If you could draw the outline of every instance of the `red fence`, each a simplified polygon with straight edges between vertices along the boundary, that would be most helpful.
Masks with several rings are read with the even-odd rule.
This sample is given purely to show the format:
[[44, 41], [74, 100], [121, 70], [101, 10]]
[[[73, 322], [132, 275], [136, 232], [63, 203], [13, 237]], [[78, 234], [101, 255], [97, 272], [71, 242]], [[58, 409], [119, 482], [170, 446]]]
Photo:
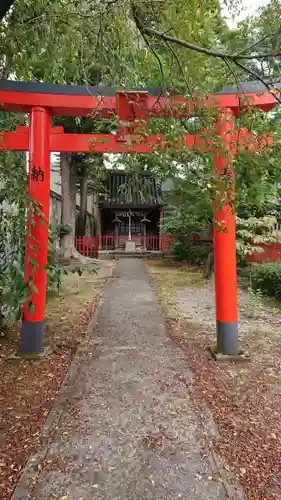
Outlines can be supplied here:
[[75, 246], [78, 252], [83, 255], [93, 258], [98, 258], [98, 250], [113, 250], [115, 247], [115, 235], [111, 234], [102, 235], [101, 239], [98, 237], [87, 237], [89, 236], [77, 237], [75, 239]]
[[160, 244], [161, 242], [159, 236], [160, 235], [148, 234], [147, 233], [146, 237], [142, 237], [142, 241], [141, 244], [142, 248], [144, 248], [149, 251], [159, 251], [160, 249]]
[[173, 245], [174, 245], [175, 241], [174, 237], [170, 235], [165, 235], [161, 237], [161, 250], [163, 253], [167, 253]]
[[75, 240], [75, 246], [77, 250], [81, 255], [86, 256], [92, 258], [97, 258], [98, 256], [99, 244], [99, 238], [95, 237], [90, 237], [85, 236], [81, 237], [76, 237]]
[[[114, 234], [101, 235], [101, 238], [84, 236], [75, 238], [75, 246], [78, 252], [84, 256], [94, 258], [98, 258], [98, 250], [103, 250], [108, 251], [125, 246], [126, 239], [118, 237]], [[146, 237], [132, 237], [132, 241], [135, 241], [137, 246], [148, 251], [158, 251], [167, 252], [173, 243], [172, 237], [166, 235], [161, 237], [159, 235], [151, 234], [147, 234]]]
[[261, 245], [262, 249], [264, 250], [260, 252], [256, 252], [252, 254], [247, 256], [246, 261], [249, 263], [256, 263], [275, 262], [281, 260], [281, 243], [276, 242], [269, 245]]
[[[120, 242], [117, 242], [115, 234], [102, 235], [101, 242], [98, 237], [75, 237], [75, 245], [78, 252], [84, 256], [92, 258], [97, 258], [99, 249], [107, 251], [113, 250], [119, 246]], [[281, 260], [281, 243], [273, 243], [270, 245], [261, 245], [264, 251], [260, 252], [256, 252], [247, 256], [246, 261], [249, 263], [258, 263], [273, 262]], [[137, 245], [140, 241], [140, 247], [149, 251], [161, 251], [167, 253], [174, 242], [172, 237], [169, 235], [162, 236], [160, 239], [159, 235], [149, 234], [146, 237], [146, 245], [143, 237], [137, 241]]]
[[116, 235], [114, 234], [106, 234], [101, 236], [100, 247], [101, 250], [114, 250], [116, 247]]

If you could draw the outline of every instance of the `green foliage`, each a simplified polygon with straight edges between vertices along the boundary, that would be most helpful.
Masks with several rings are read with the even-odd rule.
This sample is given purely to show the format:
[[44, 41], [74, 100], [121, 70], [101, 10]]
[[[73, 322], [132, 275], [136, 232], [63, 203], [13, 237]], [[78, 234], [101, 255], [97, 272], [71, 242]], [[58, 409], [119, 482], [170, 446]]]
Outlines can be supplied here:
[[69, 225], [57, 224], [53, 231], [57, 237], [60, 237], [71, 233], [72, 229], [73, 228]]
[[251, 274], [252, 285], [254, 289], [259, 289], [265, 294], [281, 299], [281, 261], [276, 262], [268, 263], [253, 266]]
[[[280, 41], [280, 17], [281, 9], [280, 0], [269, 0], [266, 5], [256, 10], [255, 15], [248, 17], [238, 24], [237, 28], [231, 31], [225, 31], [222, 38], [223, 42], [230, 49], [237, 53], [241, 52], [245, 53], [246, 48], [249, 55], [267, 53], [278, 53], [278, 49]], [[261, 63], [254, 59], [250, 61], [249, 68], [256, 73], [267, 80], [279, 81], [280, 72], [280, 57], [272, 57]], [[245, 71], [237, 67], [232, 69], [236, 76], [237, 80], [245, 76]]]
[[280, 231], [273, 232], [273, 227], [276, 222], [276, 218], [274, 217], [268, 216], [259, 218], [255, 217], [251, 217], [244, 219], [237, 217], [237, 248], [238, 262], [240, 265], [245, 261], [245, 257], [250, 254], [263, 251], [262, 245], [264, 245], [280, 241]]
[[[24, 254], [26, 230], [26, 212], [28, 207], [29, 201], [26, 195], [26, 170], [25, 155], [21, 153], [13, 153], [1, 151], [0, 156], [0, 189], [1, 193], [0, 204], [0, 312], [1, 322], [5, 324], [9, 319], [18, 319], [20, 315], [22, 305], [28, 297], [28, 288], [23, 279], [24, 273]], [[12, 130], [15, 125], [23, 122], [23, 117], [19, 116], [15, 118], [13, 115], [8, 115], [2, 112], [0, 115], [0, 127]]]
[[245, 311], [244, 311], [246, 316], [250, 318], [254, 318], [258, 317], [260, 309], [261, 309], [262, 305], [262, 291], [259, 289], [255, 289], [250, 288], [249, 290], [249, 294], [248, 299], [246, 305]]
[[8, 211], [2, 208], [0, 211], [0, 313], [3, 323], [11, 319], [19, 319], [21, 312], [21, 308], [23, 304], [28, 297], [29, 293], [27, 284], [24, 284], [24, 260], [25, 238], [24, 224], [22, 227], [22, 218], [19, 213], [13, 213], [16, 208], [12, 208]]
[[[20, 196], [20, 187], [17, 192], [19, 198], [16, 198], [14, 191], [10, 186], [9, 182], [5, 183], [5, 167], [10, 168], [12, 164], [15, 170], [15, 186], [17, 187], [17, 169], [23, 173], [25, 166], [24, 158], [22, 156], [14, 157], [14, 164], [10, 163], [13, 159], [11, 155], [2, 155], [2, 160], [1, 179], [5, 196], [1, 197], [0, 210], [0, 327], [4, 327], [11, 321], [20, 319], [21, 315], [22, 307], [30, 295], [30, 289], [36, 291], [31, 277], [28, 283], [24, 283], [24, 271], [26, 232], [26, 217], [29, 206], [28, 199], [25, 192]], [[63, 266], [54, 260], [53, 251], [53, 237], [56, 236], [56, 231], [50, 231], [49, 241], [47, 273], [48, 277], [47, 288], [48, 292], [56, 290], [58, 293], [63, 281], [63, 276], [68, 275], [69, 272], [81, 275], [85, 270], [83, 266], [74, 266], [69, 269]], [[32, 259], [31, 263], [35, 269], [37, 264]], [[30, 301], [29, 308], [31, 312], [34, 307]], [[91, 273], [96, 273], [96, 269], [86, 270]], [[38, 210], [35, 205], [34, 210], [38, 215]]]
[[77, 265], [69, 267], [64, 266], [58, 262], [53, 262], [50, 258], [47, 267], [47, 278], [48, 276], [47, 285], [47, 297], [51, 295], [55, 292], [59, 296], [61, 287], [63, 284], [63, 277], [72, 274], [77, 274], [80, 276], [85, 273], [90, 274], [96, 274], [98, 269], [90, 268], [86, 268], [82, 266]]
[[247, 218], [251, 216], [262, 217], [269, 214], [276, 215], [280, 209], [277, 204], [272, 204], [273, 200], [277, 200], [280, 190], [279, 183], [281, 174], [280, 157], [280, 119], [281, 117], [279, 108], [275, 108], [274, 112], [264, 113], [256, 109], [252, 109], [246, 114], [239, 118], [239, 127], [246, 128], [253, 133], [265, 134], [272, 133], [274, 138], [274, 146], [271, 150], [265, 149], [256, 152], [248, 151], [240, 152], [236, 159], [235, 165], [235, 169], [237, 184], [237, 211], [239, 216], [243, 218]]
[[171, 214], [165, 222], [165, 231], [184, 236], [189, 235], [193, 233], [197, 233], [206, 228], [209, 219], [212, 213], [212, 198], [209, 186], [212, 176], [211, 166], [208, 164], [202, 164], [198, 159], [190, 158], [191, 161], [182, 165], [179, 173], [180, 177], [173, 179], [173, 186], [171, 190], [167, 195], [165, 200], [171, 208]]
[[77, 274], [80, 276], [85, 273], [93, 274], [97, 274], [97, 269], [93, 268], [87, 268], [80, 265], [66, 266], [55, 260], [53, 249], [53, 244], [56, 234], [54, 231], [50, 231], [49, 238], [48, 252], [47, 275], [47, 291], [49, 295], [55, 292], [59, 295], [61, 287], [63, 283], [63, 277], [67, 276], [71, 273], [73, 274]]
[[180, 242], [175, 243], [171, 249], [171, 253], [174, 260], [179, 262], [184, 261], [191, 265], [199, 266], [204, 265], [206, 261], [210, 250], [210, 246], [204, 244], [193, 242], [188, 242], [186, 243], [178, 241]]
[[188, 252], [186, 247], [183, 242], [178, 242], [174, 244], [171, 249], [171, 253], [174, 260], [179, 262], [187, 260]]
[[[19, 242], [15, 243], [11, 240], [8, 242], [9, 248], [8, 252], [6, 247], [4, 252], [1, 247], [0, 256], [0, 315], [1, 319], [0, 324], [4, 324], [11, 319], [16, 320], [20, 318], [22, 306], [28, 297], [29, 293], [28, 286], [24, 284], [23, 252]], [[5, 241], [2, 240], [2, 243], [7, 244], [7, 240]]]
[[205, 264], [207, 260], [210, 250], [210, 245], [206, 244], [203, 244], [199, 242], [197, 243], [194, 242], [193, 244], [187, 247], [188, 254], [187, 258], [187, 262], [192, 265], [195, 265], [200, 266]]

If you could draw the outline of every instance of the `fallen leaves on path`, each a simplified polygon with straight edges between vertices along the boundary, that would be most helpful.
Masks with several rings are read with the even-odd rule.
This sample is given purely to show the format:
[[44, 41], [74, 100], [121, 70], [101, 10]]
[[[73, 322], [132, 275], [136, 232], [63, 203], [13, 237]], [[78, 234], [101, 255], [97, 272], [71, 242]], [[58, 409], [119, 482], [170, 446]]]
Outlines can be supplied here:
[[102, 282], [96, 286], [80, 279], [78, 293], [77, 288], [73, 289], [73, 280], [79, 280], [75, 275], [70, 282], [65, 294], [51, 301], [48, 307], [46, 340], [47, 344], [51, 344], [54, 350], [52, 354], [46, 358], [39, 361], [13, 360], [9, 359], [10, 354], [17, 349], [19, 340], [16, 326], [9, 333], [9, 337], [1, 339], [0, 350], [1, 372], [0, 416], [0, 499], [9, 500], [29, 456], [35, 453], [42, 443], [42, 428], [68, 370], [72, 358], [77, 348], [84, 338], [89, 320], [99, 300]]
[[[226, 462], [225, 469], [231, 473], [235, 473], [244, 490], [246, 500], [281, 500], [281, 431], [280, 364], [281, 354], [280, 305], [275, 314], [269, 300], [258, 310], [258, 314], [245, 319], [242, 309], [240, 316], [243, 327], [240, 331], [240, 340], [252, 358], [250, 362], [232, 363], [234, 362], [221, 363], [215, 362], [209, 353], [208, 348], [214, 341], [215, 330], [213, 326], [215, 317], [214, 297], [201, 279], [201, 284], [194, 283], [193, 274], [197, 271], [171, 266], [164, 262], [158, 263], [148, 262], [156, 285], [156, 291], [167, 317], [167, 328], [171, 338], [185, 352], [188, 365], [195, 375], [192, 393], [199, 409], [206, 403], [211, 412], [219, 431], [219, 438], [214, 438], [210, 445]], [[181, 315], [177, 308], [176, 293], [180, 288], [186, 302], [196, 303], [194, 310], [196, 324]], [[169, 312], [172, 306], [177, 312], [176, 317], [171, 319]]]
[[[265, 364], [263, 368], [252, 363], [247, 366], [247, 370], [251, 372], [243, 384], [243, 391], [238, 386], [239, 372], [244, 370], [245, 364], [228, 363], [224, 365], [215, 362], [207, 353], [210, 338], [203, 332], [195, 332], [187, 327], [170, 321], [168, 327], [171, 337], [181, 348], [186, 354], [189, 366], [195, 375], [194, 393], [199, 405], [201, 400], [206, 401], [219, 430], [220, 438], [212, 443], [215, 450], [226, 459], [231, 471], [235, 473], [246, 494], [247, 500], [268, 500], [280, 498], [281, 470], [281, 450], [280, 427], [281, 404], [280, 397], [280, 369], [279, 364]], [[280, 347], [277, 355], [281, 357]]]

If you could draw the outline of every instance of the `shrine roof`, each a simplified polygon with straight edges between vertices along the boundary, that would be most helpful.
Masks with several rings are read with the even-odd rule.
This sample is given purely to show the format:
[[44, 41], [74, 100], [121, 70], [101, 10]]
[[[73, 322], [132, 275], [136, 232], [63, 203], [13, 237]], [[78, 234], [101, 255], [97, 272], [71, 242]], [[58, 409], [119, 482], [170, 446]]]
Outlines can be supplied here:
[[106, 196], [98, 203], [103, 207], [128, 208], [135, 207], [133, 208], [155, 207], [163, 205], [161, 189], [161, 183], [149, 172], [144, 172], [136, 174], [130, 174], [123, 171], [109, 171], [105, 181], [105, 186]]

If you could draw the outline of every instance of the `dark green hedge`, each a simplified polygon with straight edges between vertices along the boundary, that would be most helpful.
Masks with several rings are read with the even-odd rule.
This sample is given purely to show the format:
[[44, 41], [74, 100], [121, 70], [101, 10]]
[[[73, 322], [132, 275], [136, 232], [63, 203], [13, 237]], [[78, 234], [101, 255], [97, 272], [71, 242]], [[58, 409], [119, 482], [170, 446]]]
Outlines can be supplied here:
[[255, 289], [260, 289], [264, 293], [271, 296], [281, 299], [281, 261], [277, 261], [279, 262], [266, 263], [258, 265], [254, 265], [252, 268], [252, 284]]
[[172, 248], [172, 255], [174, 260], [179, 261], [184, 261], [191, 265], [199, 266], [205, 263], [211, 248], [209, 244], [203, 244], [199, 242], [193, 242], [188, 245], [183, 244], [185, 243], [177, 242]]

